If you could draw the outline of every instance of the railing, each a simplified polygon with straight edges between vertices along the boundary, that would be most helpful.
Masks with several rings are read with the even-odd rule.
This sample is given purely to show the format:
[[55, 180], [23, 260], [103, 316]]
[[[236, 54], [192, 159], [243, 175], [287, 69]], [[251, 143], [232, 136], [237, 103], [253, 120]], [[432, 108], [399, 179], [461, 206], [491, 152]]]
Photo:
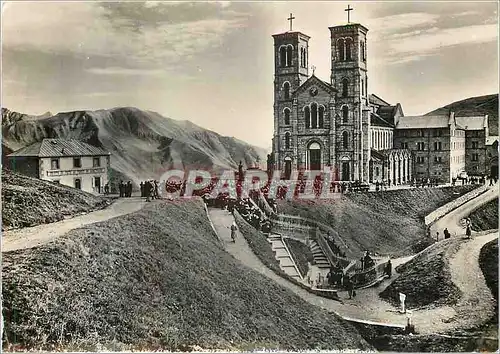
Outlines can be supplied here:
[[355, 286], [358, 288], [363, 287], [367, 287], [372, 285], [384, 276], [387, 262], [387, 260], [367, 269], [359, 271], [356, 271], [352, 274]]
[[340, 257], [335, 255], [331, 249], [330, 245], [328, 243], [322, 235], [314, 231], [312, 234], [315, 235], [312, 237], [316, 240], [323, 251], [329, 262], [332, 266], [339, 262], [340, 262], [342, 268], [346, 267], [350, 262], [350, 260], [345, 258]]

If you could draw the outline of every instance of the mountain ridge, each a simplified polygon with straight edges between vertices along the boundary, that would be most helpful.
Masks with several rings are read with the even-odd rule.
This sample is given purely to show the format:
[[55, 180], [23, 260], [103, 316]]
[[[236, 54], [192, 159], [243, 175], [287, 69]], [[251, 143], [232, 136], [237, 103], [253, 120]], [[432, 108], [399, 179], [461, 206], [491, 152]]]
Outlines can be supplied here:
[[200, 169], [215, 171], [227, 169], [236, 169], [240, 160], [244, 166], [253, 166], [257, 160], [265, 161], [266, 151], [262, 148], [256, 147], [235, 138], [226, 137], [188, 121], [180, 121], [165, 117], [156, 112], [142, 110], [135, 107], [116, 107], [111, 109], [70, 111], [58, 113], [49, 117], [25, 115], [2, 108], [2, 154], [9, 153], [46, 138], [56, 138], [77, 139], [105, 149], [112, 153], [111, 164], [114, 182], [119, 179], [126, 179], [138, 184], [141, 180], [153, 178], [158, 179], [168, 169], [181, 169], [185, 170]]
[[426, 115], [434, 115], [447, 114], [450, 110], [454, 111], [456, 116], [461, 116], [488, 115], [489, 135], [498, 135], [498, 94], [490, 94], [487, 95], [471, 97], [457, 101], [456, 101], [425, 114]]

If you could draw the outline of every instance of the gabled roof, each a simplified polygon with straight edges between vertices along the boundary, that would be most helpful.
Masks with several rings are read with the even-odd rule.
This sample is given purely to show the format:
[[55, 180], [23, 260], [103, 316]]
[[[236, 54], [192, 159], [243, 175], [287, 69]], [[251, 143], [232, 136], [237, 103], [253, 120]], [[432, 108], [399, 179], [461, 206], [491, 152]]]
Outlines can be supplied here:
[[35, 143], [12, 153], [7, 156], [10, 157], [14, 157], [18, 156], [29, 157], [50, 157], [83, 156], [95, 156], [110, 155], [110, 153], [100, 148], [83, 142], [78, 140], [70, 139], [43, 139], [43, 141]]
[[319, 86], [332, 93], [334, 93], [338, 91], [335, 87], [328, 83], [318, 78], [317, 78], [314, 74], [310, 77], [292, 93], [292, 97], [293, 97], [300, 93], [311, 86], [315, 84]]
[[462, 127], [466, 130], [482, 130], [488, 127], [488, 116], [486, 115], [485, 116], [481, 116], [459, 117], [455, 116], [456, 123]]
[[450, 117], [445, 115], [438, 115], [434, 116], [406, 116], [400, 117], [398, 122], [395, 129], [414, 129], [437, 128], [447, 128], [449, 123]]
[[486, 145], [493, 145], [495, 141], [499, 142], [499, 136], [487, 136], [486, 139]]
[[369, 94], [369, 103], [380, 106], [390, 106], [390, 104], [384, 100], [374, 94]]

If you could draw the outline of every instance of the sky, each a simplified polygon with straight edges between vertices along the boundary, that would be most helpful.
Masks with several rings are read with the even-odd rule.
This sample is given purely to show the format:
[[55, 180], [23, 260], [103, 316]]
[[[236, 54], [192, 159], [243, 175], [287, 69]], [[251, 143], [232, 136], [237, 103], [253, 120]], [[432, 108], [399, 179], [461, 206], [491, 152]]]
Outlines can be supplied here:
[[55, 2], [3, 1], [2, 9], [2, 106], [26, 114], [80, 110], [94, 110], [125, 106], [154, 111], [172, 119], [187, 120], [226, 136], [231, 136], [261, 147], [270, 148], [273, 131], [273, 110], [274, 48], [272, 35], [289, 31], [288, 14], [294, 13], [293, 30], [309, 35], [309, 65], [316, 67], [315, 75], [330, 82], [330, 44], [329, 27], [347, 23], [345, 8], [351, 4], [351, 21], [368, 27], [367, 52], [369, 91], [391, 103], [401, 103], [405, 115], [419, 115], [464, 98], [498, 92], [498, 2], [490, 2], [318, 2], [179, 2], [93, 2], [59, 1]]

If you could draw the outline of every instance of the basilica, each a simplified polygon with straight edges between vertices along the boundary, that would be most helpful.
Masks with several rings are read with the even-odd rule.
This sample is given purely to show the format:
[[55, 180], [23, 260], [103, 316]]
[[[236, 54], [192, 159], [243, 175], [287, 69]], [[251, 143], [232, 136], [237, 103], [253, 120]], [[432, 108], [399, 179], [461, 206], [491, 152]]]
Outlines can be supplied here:
[[[367, 67], [368, 50], [367, 39], [368, 30], [363, 24], [349, 23], [329, 28], [331, 41], [331, 77], [327, 82], [315, 76], [314, 68], [309, 72], [308, 44], [310, 37], [303, 33], [291, 30], [283, 33], [273, 35], [275, 64], [274, 83], [274, 131], [271, 157], [274, 169], [280, 170], [288, 179], [295, 170], [333, 171], [337, 180], [343, 181], [384, 182], [391, 184], [404, 184], [415, 179], [432, 179], [448, 183], [465, 170], [465, 129], [457, 123], [453, 112], [445, 116], [433, 116], [405, 117], [400, 103], [392, 105], [374, 94], [369, 94], [369, 77]], [[487, 117], [469, 117], [473, 124], [487, 136]], [[439, 145], [433, 145], [434, 141], [440, 140]]]

